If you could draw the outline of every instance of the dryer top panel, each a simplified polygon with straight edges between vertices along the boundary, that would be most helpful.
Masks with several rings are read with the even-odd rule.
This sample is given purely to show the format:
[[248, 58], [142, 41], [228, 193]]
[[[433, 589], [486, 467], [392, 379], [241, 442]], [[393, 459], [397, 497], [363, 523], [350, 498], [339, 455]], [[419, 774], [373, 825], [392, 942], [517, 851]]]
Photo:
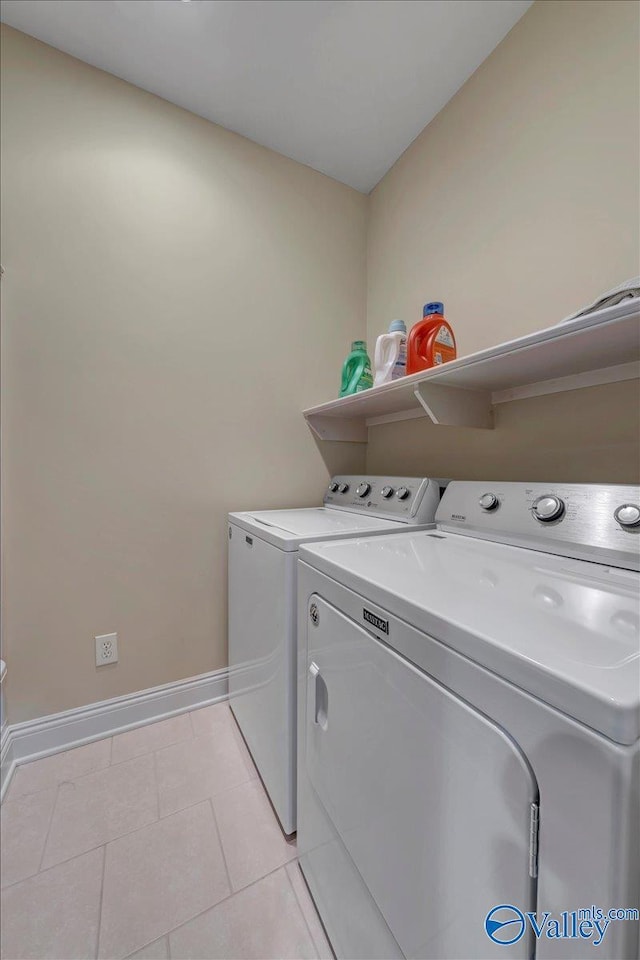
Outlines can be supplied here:
[[[393, 614], [530, 693], [621, 743], [633, 743], [640, 735], [640, 577], [638, 573], [437, 530], [302, 546], [299, 558], [367, 599], [375, 607]], [[393, 647], [393, 629], [379, 637]], [[364, 617], [366, 627], [376, 634], [375, 619]], [[417, 664], [427, 671], [429, 664]]]

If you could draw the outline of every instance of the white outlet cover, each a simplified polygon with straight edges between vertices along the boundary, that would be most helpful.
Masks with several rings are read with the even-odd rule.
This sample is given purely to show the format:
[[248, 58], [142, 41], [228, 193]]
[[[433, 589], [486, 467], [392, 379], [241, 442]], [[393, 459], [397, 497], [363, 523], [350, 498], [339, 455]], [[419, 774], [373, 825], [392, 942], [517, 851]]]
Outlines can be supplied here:
[[117, 643], [118, 637], [116, 632], [110, 634], [95, 636], [96, 666], [101, 666], [118, 662], [118, 650]]

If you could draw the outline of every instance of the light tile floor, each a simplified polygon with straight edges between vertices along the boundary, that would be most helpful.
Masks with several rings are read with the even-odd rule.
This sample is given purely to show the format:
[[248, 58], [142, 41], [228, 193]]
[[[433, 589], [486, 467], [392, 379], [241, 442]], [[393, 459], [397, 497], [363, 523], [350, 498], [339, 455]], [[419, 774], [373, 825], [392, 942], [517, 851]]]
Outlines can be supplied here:
[[18, 767], [0, 810], [1, 950], [2, 960], [96, 958], [172, 958], [176, 960], [323, 958], [333, 957], [297, 864], [295, 842], [286, 842], [226, 702], [156, 723]]

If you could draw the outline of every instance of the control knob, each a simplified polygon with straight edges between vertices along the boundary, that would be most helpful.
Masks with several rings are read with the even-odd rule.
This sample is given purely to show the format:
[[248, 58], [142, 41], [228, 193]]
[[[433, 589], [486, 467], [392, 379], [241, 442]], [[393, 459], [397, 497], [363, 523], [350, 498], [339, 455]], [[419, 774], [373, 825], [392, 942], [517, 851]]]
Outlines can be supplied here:
[[371, 485], [368, 482], [364, 481], [359, 484], [356, 490], [356, 494], [361, 498], [365, 498], [371, 489]]
[[405, 487], [399, 487], [396, 493], [396, 497], [401, 500], [406, 500], [410, 495], [410, 490]]
[[394, 492], [394, 488], [387, 485], [382, 488], [381, 493], [383, 498], [388, 499], [393, 496]]
[[559, 519], [563, 514], [565, 510], [565, 505], [562, 499], [554, 495], [543, 495], [535, 500], [532, 506], [532, 512], [535, 518], [542, 522], [550, 522]]
[[495, 510], [499, 505], [499, 500], [497, 496], [491, 492], [487, 492], [480, 496], [478, 503], [483, 510], [489, 512]]
[[343, 483], [341, 484], [340, 484], [338, 489], [341, 494], [344, 494], [348, 492], [349, 488], [349, 484], [347, 483]]
[[614, 511], [614, 517], [619, 524], [624, 528], [632, 528], [640, 525], [640, 506], [633, 504], [623, 504]]
[[337, 492], [339, 488], [339, 484], [334, 481], [330, 483], [329, 487], [329, 491], [333, 493]]

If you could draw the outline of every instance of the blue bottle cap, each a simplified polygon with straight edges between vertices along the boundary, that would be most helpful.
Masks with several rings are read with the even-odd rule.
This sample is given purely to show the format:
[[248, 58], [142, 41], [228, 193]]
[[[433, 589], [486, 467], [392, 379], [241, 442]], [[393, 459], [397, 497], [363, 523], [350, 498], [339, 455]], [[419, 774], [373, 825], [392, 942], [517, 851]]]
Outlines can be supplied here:
[[406, 333], [406, 326], [403, 320], [396, 319], [391, 322], [389, 328], [389, 333], [398, 332]]
[[444, 304], [441, 302], [430, 302], [425, 304], [423, 310], [423, 317], [432, 314], [437, 314], [444, 315]]

